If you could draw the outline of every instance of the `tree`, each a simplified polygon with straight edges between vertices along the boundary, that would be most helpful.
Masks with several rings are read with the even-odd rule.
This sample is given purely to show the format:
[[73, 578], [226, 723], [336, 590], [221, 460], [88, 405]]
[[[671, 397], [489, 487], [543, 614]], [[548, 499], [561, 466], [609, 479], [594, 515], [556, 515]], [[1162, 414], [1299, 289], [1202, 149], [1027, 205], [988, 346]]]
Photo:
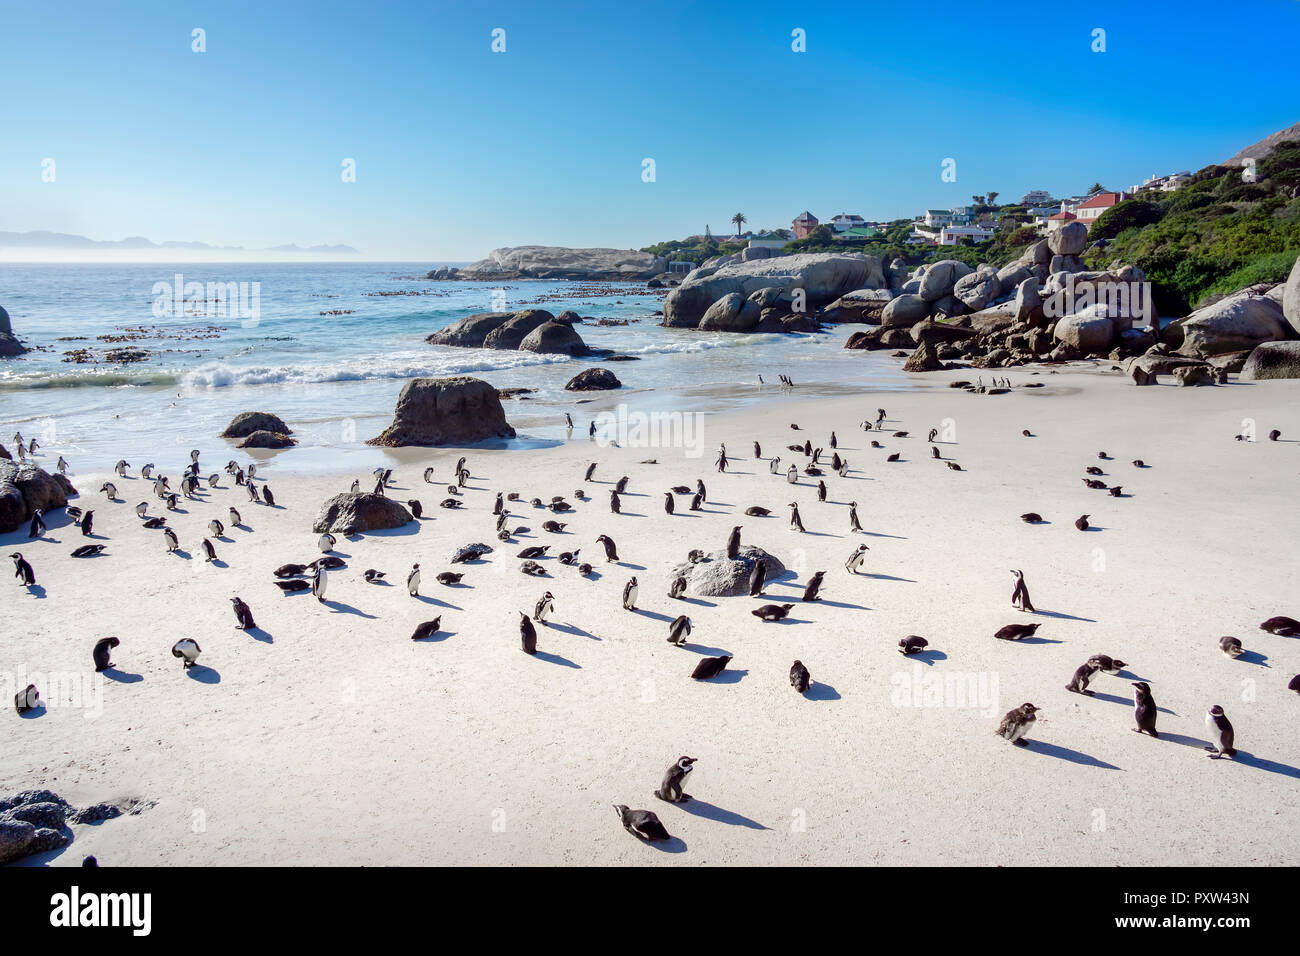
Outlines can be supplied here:
[[741, 226], [748, 220], [743, 214], [738, 212], [729, 220], [736, 225], [736, 233], [738, 237], [740, 236]]
[[996, 197], [1000, 194], [996, 191], [991, 191], [987, 193], [987, 205], [995, 205]]
[[1105, 191], [1105, 187], [1098, 182], [1095, 182], [1088, 191], [1088, 195], [1091, 196]]
[[985, 204], [985, 197], [981, 195], [972, 195], [973, 204], [976, 206], [980, 206]]
[[1145, 200], [1131, 199], [1119, 203], [1103, 212], [1093, 223], [1089, 231], [1089, 239], [1112, 239], [1125, 230], [1131, 228], [1141, 228], [1158, 222], [1162, 217], [1162, 212], [1158, 206]]

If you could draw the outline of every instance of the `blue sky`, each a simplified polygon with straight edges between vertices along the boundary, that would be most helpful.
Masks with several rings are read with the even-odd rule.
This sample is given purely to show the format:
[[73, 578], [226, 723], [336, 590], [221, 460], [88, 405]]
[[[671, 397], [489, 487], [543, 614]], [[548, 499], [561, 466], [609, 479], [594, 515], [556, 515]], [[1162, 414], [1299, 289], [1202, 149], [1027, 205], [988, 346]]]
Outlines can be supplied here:
[[[738, 210], [755, 226], [784, 226], [805, 207], [824, 219], [841, 211], [886, 219], [959, 203], [992, 189], [1014, 199], [1033, 187], [1073, 194], [1095, 181], [1122, 188], [1148, 175], [1205, 166], [1300, 118], [1300, 1], [1270, 0], [1230, 8], [1216, 3], [663, 2], [381, 3], [8, 3], [0, 18], [0, 56], [7, 77], [0, 98], [0, 231], [53, 230], [109, 239], [137, 236], [259, 247], [293, 242], [350, 244], [371, 260], [477, 259], [493, 247], [524, 244], [635, 247], [711, 229], [720, 234]], [[205, 29], [207, 53], [191, 52], [191, 30]], [[491, 30], [506, 30], [506, 53], [492, 53]], [[957, 182], [941, 181], [941, 161], [956, 159]], [[1090, 51], [1094, 28], [1106, 30], [1106, 53]], [[356, 160], [356, 183], [339, 178], [343, 159]], [[806, 31], [807, 53], [790, 49], [795, 28]], [[56, 181], [40, 181], [45, 158], [55, 159]], [[656, 162], [656, 182], [641, 181], [645, 157]]]

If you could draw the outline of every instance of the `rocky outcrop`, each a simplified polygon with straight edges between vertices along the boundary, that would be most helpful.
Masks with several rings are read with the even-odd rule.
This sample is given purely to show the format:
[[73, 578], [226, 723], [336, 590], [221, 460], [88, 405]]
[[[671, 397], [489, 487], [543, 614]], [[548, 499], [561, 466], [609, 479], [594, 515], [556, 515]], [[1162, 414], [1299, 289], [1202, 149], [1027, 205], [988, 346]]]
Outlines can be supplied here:
[[429, 344], [472, 348], [483, 347], [487, 336], [513, 317], [515, 313], [500, 312], [476, 313], [460, 320], [445, 328], [428, 336], [425, 341]]
[[953, 288], [953, 295], [971, 312], [980, 311], [1001, 295], [1002, 282], [997, 271], [990, 268], [984, 267], [957, 280]]
[[924, 372], [937, 371], [943, 369], [943, 362], [939, 359], [934, 346], [927, 342], [920, 345], [908, 358], [903, 367], [905, 372]]
[[593, 280], [647, 280], [663, 272], [667, 264], [665, 259], [644, 252], [603, 248], [588, 248], [584, 249], [533, 245], [495, 249], [486, 258], [460, 269], [456, 277], [463, 280], [498, 281], [516, 279]]
[[1293, 333], [1300, 334], [1300, 257], [1298, 257], [1285, 283], [1282, 298], [1284, 316]]
[[580, 336], [569, 323], [561, 322], [557, 320], [544, 323], [531, 331], [519, 345], [519, 350], [543, 354], [564, 354], [572, 356], [581, 356], [587, 354], [589, 350]]
[[370, 493], [345, 493], [330, 498], [322, 506], [313, 523], [313, 533], [351, 534], [402, 527], [414, 520], [407, 508], [395, 500], [381, 495]]
[[28, 351], [13, 334], [9, 315], [4, 308], [0, 306], [0, 358], [16, 357]]
[[920, 277], [921, 281], [918, 293], [926, 302], [936, 302], [953, 293], [956, 283], [974, 271], [970, 266], [958, 260], [941, 260], [925, 267]]
[[246, 412], [236, 416], [221, 434], [221, 438], [246, 438], [259, 431], [264, 431], [286, 436], [294, 434], [284, 421], [274, 414], [263, 412]]
[[0, 462], [0, 534], [16, 531], [29, 521], [36, 508], [46, 512], [66, 506], [69, 495], [77, 495], [76, 490], [64, 475], [48, 473], [34, 464], [20, 464], [5, 460]]
[[597, 367], [584, 370], [565, 384], [565, 390], [576, 391], [608, 390], [621, 388], [622, 384], [614, 374], [607, 369]]
[[548, 311], [540, 309], [529, 309], [513, 313], [506, 321], [492, 329], [484, 338], [482, 347], [498, 350], [518, 350], [525, 337], [535, 329], [547, 322], [555, 322], [555, 316]]
[[918, 294], [908, 294], [898, 295], [884, 307], [881, 314], [881, 324], [883, 328], [910, 328], [919, 320], [929, 315], [930, 310], [928, 302]]
[[1056, 322], [1053, 335], [1056, 341], [1075, 350], [1083, 355], [1108, 352], [1115, 334], [1114, 322], [1108, 314], [1104, 304], [1097, 304], [1074, 314], [1063, 317]]
[[467, 376], [413, 379], [404, 386], [396, 404], [393, 424], [366, 444], [394, 447], [411, 445], [426, 446], [473, 443], [491, 438], [514, 438], [515, 430], [507, 423], [497, 390], [482, 380]]
[[286, 434], [267, 430], [259, 430], [252, 433], [246, 438], [237, 444], [238, 448], [282, 449], [292, 447], [297, 444], [296, 440]]
[[1192, 313], [1181, 323], [1183, 342], [1179, 350], [1182, 354], [1200, 358], [1246, 349], [1252, 349], [1263, 342], [1284, 340], [1287, 336], [1288, 325], [1283, 316], [1283, 311], [1272, 298], [1258, 295], [1235, 295]]
[[701, 596], [736, 596], [749, 595], [749, 576], [759, 559], [766, 563], [766, 580], [770, 581], [785, 573], [786, 569], [781, 561], [761, 548], [748, 545], [741, 545], [736, 559], [729, 559], [725, 550], [713, 551], [695, 564], [687, 562], [678, 565], [671, 570], [669, 576], [670, 583], [678, 577], [686, 577], [688, 593]]
[[877, 324], [881, 323], [884, 311], [893, 297], [889, 289], [862, 289], [845, 294], [824, 308], [816, 317], [823, 323], [860, 323]]
[[1047, 239], [1047, 245], [1053, 255], [1075, 257], [1082, 255], [1087, 245], [1088, 228], [1084, 223], [1076, 221], [1067, 223], [1050, 234]]
[[1179, 387], [1215, 385], [1216, 381], [1214, 369], [1207, 364], [1196, 364], [1177, 368], [1172, 372]]
[[806, 311], [811, 312], [854, 290], [887, 288], [887, 282], [878, 257], [853, 254], [823, 253], [785, 256], [697, 269], [665, 298], [663, 326], [681, 328], [698, 328], [706, 312], [720, 299], [736, 292], [743, 298], [763, 288], [775, 288], [788, 295], [803, 289]]
[[1300, 378], [1300, 341], [1264, 342], [1251, 351], [1241, 370], [1240, 377], [1241, 381], [1255, 381], [1273, 379], [1291, 379]]

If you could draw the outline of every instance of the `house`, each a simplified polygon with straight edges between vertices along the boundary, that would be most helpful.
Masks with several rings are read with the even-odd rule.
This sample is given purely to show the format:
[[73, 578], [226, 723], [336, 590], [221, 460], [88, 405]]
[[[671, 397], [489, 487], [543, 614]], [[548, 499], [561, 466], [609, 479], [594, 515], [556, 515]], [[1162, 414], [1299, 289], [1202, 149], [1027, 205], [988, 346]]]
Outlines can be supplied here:
[[1075, 205], [1072, 210], [1080, 221], [1089, 224], [1104, 212], [1120, 202], [1129, 198], [1129, 193], [1122, 192], [1101, 192]]
[[976, 226], [945, 226], [940, 231], [937, 245], [946, 246], [954, 246], [959, 244], [964, 240], [969, 240], [973, 242], [982, 242], [991, 239], [994, 234], [993, 230]]
[[874, 238], [880, 235], [880, 230], [872, 227], [864, 226], [847, 229], [842, 232], [837, 232], [835, 238], [839, 240], [860, 239]]
[[1032, 190], [1021, 197], [1020, 204], [1024, 206], [1043, 205], [1052, 203], [1053, 198], [1049, 193], [1043, 190]]
[[789, 240], [782, 236], [772, 233], [766, 233], [754, 237], [748, 240], [747, 248], [765, 248], [775, 250], [780, 250], [787, 244]]
[[1047, 234], [1050, 234], [1058, 230], [1063, 226], [1068, 223], [1076, 221], [1079, 217], [1072, 213], [1064, 210], [1049, 217], [1045, 220]]
[[834, 216], [830, 223], [835, 232], [840, 233], [846, 232], [852, 229], [865, 227], [867, 223], [865, 219], [859, 215], [842, 213]]
[[943, 210], [927, 209], [923, 220], [925, 225], [933, 227], [940, 227], [952, 223], [952, 215], [950, 210]]
[[806, 210], [792, 221], [792, 229], [795, 235], [796, 239], [802, 239], [807, 237], [819, 224], [818, 219]]

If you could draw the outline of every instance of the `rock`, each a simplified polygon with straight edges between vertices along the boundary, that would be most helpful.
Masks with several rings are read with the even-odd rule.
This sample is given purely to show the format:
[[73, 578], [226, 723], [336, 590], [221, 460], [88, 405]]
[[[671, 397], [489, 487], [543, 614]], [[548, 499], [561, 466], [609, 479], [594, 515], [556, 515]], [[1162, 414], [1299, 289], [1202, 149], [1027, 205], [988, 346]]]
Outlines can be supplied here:
[[370, 493], [345, 493], [330, 498], [322, 506], [313, 524], [313, 531], [319, 534], [327, 532], [344, 535], [402, 527], [414, 520], [410, 512], [402, 504], [386, 496]]
[[881, 322], [884, 310], [892, 300], [892, 293], [886, 289], [864, 289], [847, 293], [827, 306], [818, 316], [820, 321], [828, 323], [854, 323], [859, 322], [876, 324]]
[[0, 443], [0, 460], [12, 460], [12, 456], [4, 446]]
[[776, 257], [771, 259], [725, 264], [713, 271], [702, 268], [694, 272], [666, 297], [664, 304], [664, 326], [696, 329], [708, 308], [728, 294], [738, 293], [743, 297], [766, 287], [778, 288], [789, 297], [797, 290], [804, 290], [805, 310], [810, 312], [853, 290], [887, 287], [879, 258], [855, 254], [817, 253]]
[[[780, 287], [772, 286], [766, 286], [750, 294], [747, 299], [763, 309], [772, 307], [784, 302], [786, 294]], [[786, 304], [788, 310], [788, 300]]]
[[28, 849], [29, 854], [35, 854], [49, 852], [63, 848], [73, 841], [70, 832], [47, 828], [41, 828], [36, 831], [35, 837]]
[[779, 313], [776, 309], [763, 310], [757, 325], [751, 330], [756, 333], [785, 333], [785, 328], [783, 321], [784, 315]]
[[236, 416], [221, 434], [221, 438], [245, 438], [258, 431], [266, 431], [283, 435], [293, 435], [292, 430], [276, 415], [263, 412], [246, 412]]
[[458, 277], [459, 269], [455, 267], [443, 267], [427, 272], [425, 278], [428, 280], [442, 281], [453, 280]]
[[929, 303], [918, 294], [903, 294], [891, 300], [884, 308], [881, 314], [881, 325], [885, 328], [909, 328], [919, 320], [929, 315]]
[[496, 312], [474, 314], [458, 321], [444, 329], [430, 335], [425, 339], [429, 344], [459, 347], [483, 347], [487, 335], [511, 319], [516, 313]]
[[519, 350], [543, 354], [565, 354], [573, 356], [581, 356], [587, 354], [588, 348], [578, 333], [571, 324], [554, 321], [548, 321], [536, 327], [524, 337], [519, 346]]
[[647, 281], [647, 288], [652, 289], [660, 289], [665, 287], [664, 282], [657, 278], [652, 278]]
[[1129, 374], [1135, 385], [1142, 386], [1157, 385], [1158, 382], [1156, 373], [1145, 368], [1139, 363], [1132, 363], [1129, 368]]
[[954, 285], [953, 294], [968, 310], [975, 312], [984, 308], [1001, 294], [1002, 283], [996, 271], [989, 269], [974, 272], [960, 278]]
[[912, 354], [904, 364], [904, 372], [927, 372], [941, 370], [944, 366], [932, 345], [928, 343], [922, 343]]
[[782, 319], [783, 331], [787, 333], [814, 333], [820, 331], [820, 327], [816, 320], [805, 314], [793, 314]]
[[1049, 274], [1071, 274], [1086, 271], [1086, 266], [1082, 260], [1076, 256], [1057, 255], [1052, 258], [1048, 267]]
[[858, 331], [851, 334], [844, 347], [847, 350], [869, 350], [880, 347], [879, 339], [883, 330], [878, 327], [864, 331]]
[[1300, 378], [1300, 341], [1265, 342], [1252, 350], [1241, 370], [1240, 381], [1255, 381], [1271, 379], [1291, 379]]
[[949, 323], [937, 322], [927, 318], [916, 324], [910, 331], [913, 340], [917, 345], [928, 344], [934, 345], [955, 343], [975, 338], [977, 334], [974, 330]]
[[1056, 340], [1081, 354], [1104, 353], [1108, 351], [1115, 335], [1114, 321], [1106, 314], [1105, 306], [1099, 304], [1062, 318], [1057, 321], [1053, 333]]
[[558, 322], [569, 324], [581, 323], [583, 319], [578, 313], [572, 310], [563, 310], [554, 320]]
[[459, 269], [459, 279], [491, 281], [522, 278], [568, 280], [647, 280], [666, 270], [666, 260], [644, 252], [604, 248], [580, 248], [537, 246], [497, 248], [485, 259]]
[[487, 333], [483, 340], [482, 347], [498, 350], [518, 350], [528, 334], [545, 323], [556, 321], [554, 315], [548, 311], [540, 309], [530, 309], [513, 313], [510, 318]]
[[1172, 371], [1179, 387], [1192, 386], [1214, 385], [1216, 381], [1213, 369], [1207, 364], [1181, 366]]
[[697, 564], [681, 563], [669, 572], [669, 582], [683, 576], [687, 581], [687, 592], [698, 596], [747, 596], [749, 591], [749, 576], [758, 560], [766, 562], [766, 578], [769, 582], [785, 573], [786, 569], [781, 561], [761, 548], [742, 544], [735, 559], [728, 559], [725, 549], [709, 553]]
[[1293, 334], [1300, 334], [1300, 256], [1295, 262], [1283, 287], [1281, 303], [1284, 317], [1290, 327]]
[[16, 357], [28, 351], [13, 334], [9, 315], [4, 308], [0, 306], [0, 358]]
[[1176, 368], [1205, 364], [1200, 360], [1183, 356], [1148, 352], [1147, 354], [1128, 360], [1129, 366], [1137, 366], [1152, 374], [1172, 374]]
[[109, 803], [99, 803], [73, 812], [68, 818], [68, 822], [74, 824], [91, 824], [118, 817], [122, 815], [122, 810], [117, 805]]
[[1028, 246], [1018, 261], [1030, 270], [1035, 266], [1047, 266], [1053, 254], [1047, 239], [1041, 239]]
[[990, 335], [1004, 331], [1015, 325], [1017, 321], [1015, 304], [1008, 302], [991, 307], [969, 316], [968, 323], [971, 328], [980, 335]]
[[0, 798], [0, 815], [15, 808], [36, 803], [54, 803], [64, 807], [66, 811], [71, 809], [70, 804], [63, 798], [53, 791], [42, 788], [21, 791], [12, 797]]
[[69, 493], [75, 495], [76, 491], [64, 476], [50, 474], [32, 463], [20, 464], [9, 461], [0, 461], [0, 534], [16, 531], [29, 521], [35, 509], [47, 512], [66, 506]]
[[882, 348], [905, 348], [909, 349], [915, 346], [910, 329], [902, 328], [883, 329], [878, 340]]
[[1047, 244], [1052, 254], [1059, 256], [1080, 256], [1086, 248], [1088, 228], [1084, 223], [1075, 221], [1067, 223], [1047, 237]]
[[471, 443], [490, 438], [514, 438], [516, 432], [507, 422], [496, 389], [482, 380], [467, 376], [436, 378], [422, 378], [409, 381], [403, 388], [396, 404], [393, 423], [381, 435], [369, 440], [367, 444], [395, 447], [410, 445], [426, 446]]
[[936, 318], [946, 318], [962, 315], [966, 310], [964, 305], [954, 296], [950, 294], [930, 303], [930, 315]]
[[1040, 293], [1038, 279], [1032, 275], [1021, 281], [1017, 287], [1015, 303], [1016, 308], [1015, 315], [1017, 321], [1033, 324], [1042, 318], [1043, 312], [1043, 300]]
[[245, 439], [237, 444], [237, 448], [254, 448], [277, 449], [292, 447], [297, 444], [296, 440], [285, 434], [264, 430], [259, 430], [252, 433]]
[[724, 296], [708, 308], [699, 323], [698, 328], [702, 331], [750, 332], [757, 325], [762, 309], [758, 303], [749, 300], [739, 292], [733, 292]]
[[449, 555], [449, 563], [453, 564], [479, 560], [482, 556], [493, 552], [494, 548], [483, 543], [475, 542], [455, 548]]
[[1277, 303], [1266, 296], [1247, 295], [1230, 297], [1192, 313], [1181, 323], [1183, 342], [1178, 351], [1183, 354], [1200, 358], [1254, 348], [1262, 342], [1283, 340], [1287, 337], [1288, 325]]
[[565, 386], [565, 390], [576, 391], [606, 390], [622, 388], [622, 384], [614, 374], [607, 369], [598, 367], [585, 370], [570, 380]]
[[1225, 353], [1210, 357], [1207, 361], [1214, 369], [1227, 373], [1241, 373], [1252, 350], [1241, 350], [1235, 352]]
[[972, 268], [961, 261], [948, 259], [939, 261], [929, 265], [921, 278], [919, 295], [928, 302], [933, 302], [951, 294], [957, 281], [973, 272]]
[[747, 262], [762, 259], [768, 259], [773, 257], [775, 251], [770, 248], [766, 247], [746, 247], [740, 254], [740, 258], [742, 262]]
[[998, 271], [997, 276], [1000, 286], [999, 295], [1004, 296], [1012, 294], [1025, 280], [1034, 276], [1032, 269], [1024, 264], [1014, 262], [1005, 266]]
[[31, 824], [39, 828], [59, 829], [66, 825], [66, 807], [60, 803], [50, 802], [37, 802], [19, 806], [9, 811], [6, 815], [6, 819], [23, 821]]
[[0, 820], [0, 865], [6, 865], [33, 853], [32, 847], [36, 840], [37, 828], [31, 824], [17, 820]]

